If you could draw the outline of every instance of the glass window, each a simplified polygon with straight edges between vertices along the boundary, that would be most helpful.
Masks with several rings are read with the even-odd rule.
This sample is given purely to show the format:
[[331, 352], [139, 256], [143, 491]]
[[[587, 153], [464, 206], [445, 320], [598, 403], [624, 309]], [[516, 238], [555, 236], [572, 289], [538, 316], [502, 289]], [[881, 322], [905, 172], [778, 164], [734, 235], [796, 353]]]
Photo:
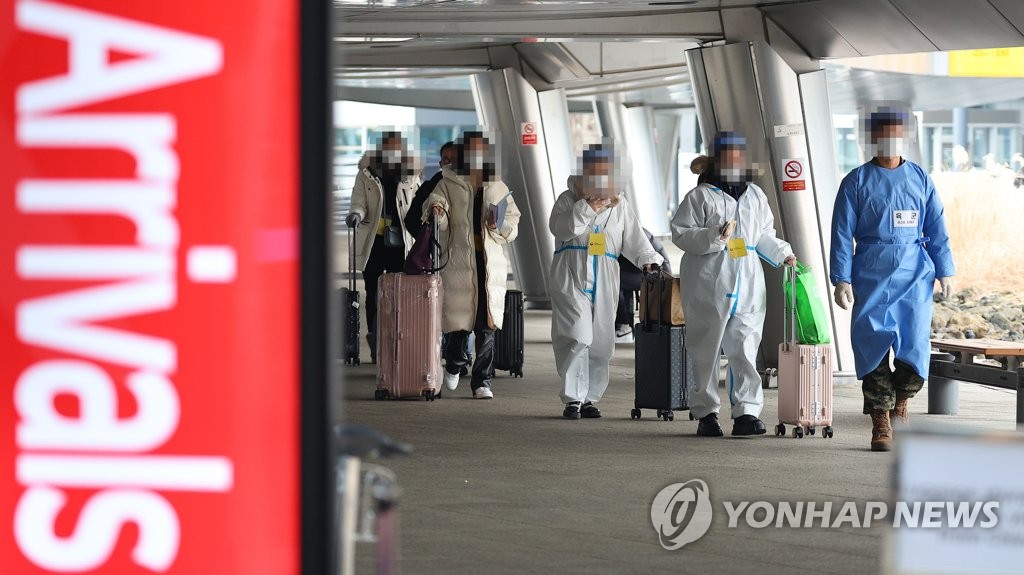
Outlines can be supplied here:
[[364, 145], [364, 130], [360, 128], [338, 128], [335, 130], [336, 138], [335, 145], [339, 148], [354, 148], [362, 151]]
[[859, 145], [854, 128], [844, 128], [836, 128], [838, 164], [840, 170], [842, 174], [846, 174], [860, 164]]
[[1009, 127], [999, 127], [997, 130], [997, 140], [996, 161], [1005, 164], [1009, 164], [1013, 155], [1016, 151], [1014, 143], [1016, 140], [1016, 129]]
[[984, 166], [984, 156], [990, 153], [989, 137], [990, 137], [991, 128], [985, 127], [976, 127], [971, 131], [973, 132], [971, 153], [972, 163], [976, 166]]

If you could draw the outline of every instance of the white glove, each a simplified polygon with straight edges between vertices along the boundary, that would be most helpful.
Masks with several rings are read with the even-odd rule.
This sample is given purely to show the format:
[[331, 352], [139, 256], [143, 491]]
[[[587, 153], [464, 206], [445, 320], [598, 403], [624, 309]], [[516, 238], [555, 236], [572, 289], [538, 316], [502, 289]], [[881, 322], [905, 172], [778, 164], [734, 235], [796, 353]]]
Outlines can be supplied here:
[[948, 299], [952, 296], [953, 290], [953, 282], [951, 277], [944, 277], [938, 279], [941, 287], [942, 299]]
[[361, 221], [361, 216], [357, 213], [350, 213], [346, 219], [346, 223], [348, 227], [353, 228], [357, 226]]
[[853, 293], [851, 284], [844, 282], [842, 282], [836, 285], [834, 293], [834, 300], [842, 309], [847, 310], [853, 302]]

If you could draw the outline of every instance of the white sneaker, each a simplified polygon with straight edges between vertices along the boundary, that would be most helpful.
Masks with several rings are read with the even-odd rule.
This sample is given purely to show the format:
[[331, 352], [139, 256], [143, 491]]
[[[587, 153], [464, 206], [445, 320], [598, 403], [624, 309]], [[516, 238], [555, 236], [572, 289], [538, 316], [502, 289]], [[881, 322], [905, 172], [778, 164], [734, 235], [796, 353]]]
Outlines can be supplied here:
[[458, 373], [454, 374], [449, 373], [446, 369], [444, 372], [444, 384], [447, 389], [453, 391], [457, 389], [459, 384], [460, 376]]
[[493, 399], [493, 393], [489, 387], [479, 387], [474, 392], [474, 398], [479, 399]]
[[627, 335], [632, 335], [632, 327], [626, 324], [622, 324], [617, 326], [616, 331], [616, 337], [621, 337]]
[[616, 336], [616, 343], [621, 344], [634, 343], [634, 336], [631, 331], [621, 335]]

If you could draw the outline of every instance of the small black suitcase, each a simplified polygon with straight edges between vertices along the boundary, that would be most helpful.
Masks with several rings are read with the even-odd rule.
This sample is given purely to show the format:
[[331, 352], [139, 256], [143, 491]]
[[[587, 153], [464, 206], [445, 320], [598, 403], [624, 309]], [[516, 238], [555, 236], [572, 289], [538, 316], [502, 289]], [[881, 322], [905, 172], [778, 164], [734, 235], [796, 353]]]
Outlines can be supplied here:
[[[673, 411], [689, 410], [690, 387], [694, 377], [692, 363], [685, 349], [685, 326], [670, 326], [658, 321], [637, 323], [634, 329], [635, 363], [635, 403], [630, 416], [638, 420], [641, 416], [641, 409], [655, 409], [658, 417], [666, 421], [674, 420]], [[658, 281], [658, 291], [663, 288], [664, 281]]]
[[352, 228], [349, 228], [349, 261], [348, 286], [338, 290], [340, 308], [342, 317], [340, 358], [348, 365], [360, 365], [360, 347], [359, 343], [360, 331], [360, 310], [359, 293], [356, 289], [354, 244]]
[[495, 370], [509, 371], [512, 376], [523, 377], [524, 351], [524, 330], [523, 295], [521, 291], [509, 290], [505, 296], [505, 305], [503, 327], [495, 332]]

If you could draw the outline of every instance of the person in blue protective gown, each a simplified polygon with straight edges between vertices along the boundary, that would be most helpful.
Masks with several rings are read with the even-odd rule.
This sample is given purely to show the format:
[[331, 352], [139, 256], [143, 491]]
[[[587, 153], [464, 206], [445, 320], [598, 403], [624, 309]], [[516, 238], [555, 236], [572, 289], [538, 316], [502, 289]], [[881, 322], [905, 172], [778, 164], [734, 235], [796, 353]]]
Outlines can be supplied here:
[[761, 380], [756, 368], [757, 352], [761, 342], [766, 309], [765, 284], [761, 260], [775, 267], [796, 264], [791, 246], [776, 236], [773, 217], [765, 193], [751, 181], [754, 174], [747, 160], [745, 137], [733, 132], [720, 132], [713, 140], [714, 161], [703, 182], [686, 194], [671, 221], [673, 242], [684, 251], [680, 271], [681, 298], [687, 323], [685, 344], [694, 366], [693, 392], [690, 402], [691, 414], [698, 419], [697, 436], [714, 437], [725, 435], [717, 418], [721, 405], [718, 390], [720, 352], [729, 359], [728, 375], [730, 407], [734, 436], [762, 435], [767, 431], [759, 416], [763, 407]]
[[[892, 420], [906, 423], [909, 400], [919, 391], [928, 375], [930, 351], [930, 329], [935, 278], [940, 281], [943, 297], [951, 296], [954, 267], [941, 201], [931, 179], [919, 165], [902, 158], [907, 112], [883, 106], [869, 116], [870, 143], [875, 149], [875, 158], [850, 172], [842, 181], [834, 207], [831, 238], [830, 279], [835, 288], [835, 302], [845, 310], [853, 304], [851, 334], [857, 377], [862, 379], [864, 402], [862, 411], [873, 419], [871, 450], [888, 452], [892, 445]], [[894, 356], [894, 370], [890, 368], [890, 349]]]
[[597, 405], [609, 385], [610, 363], [614, 352], [616, 307], [619, 297], [620, 273], [618, 259], [620, 255], [647, 271], [657, 268], [662, 259], [645, 235], [637, 214], [620, 192], [616, 177], [617, 167], [612, 142], [606, 141], [583, 150], [581, 174], [568, 177], [568, 189], [557, 198], [549, 219], [549, 228], [557, 243], [550, 270], [550, 291], [552, 306], [551, 335], [556, 367], [562, 383], [560, 398], [564, 405], [563, 417], [573, 420], [602, 417]]

